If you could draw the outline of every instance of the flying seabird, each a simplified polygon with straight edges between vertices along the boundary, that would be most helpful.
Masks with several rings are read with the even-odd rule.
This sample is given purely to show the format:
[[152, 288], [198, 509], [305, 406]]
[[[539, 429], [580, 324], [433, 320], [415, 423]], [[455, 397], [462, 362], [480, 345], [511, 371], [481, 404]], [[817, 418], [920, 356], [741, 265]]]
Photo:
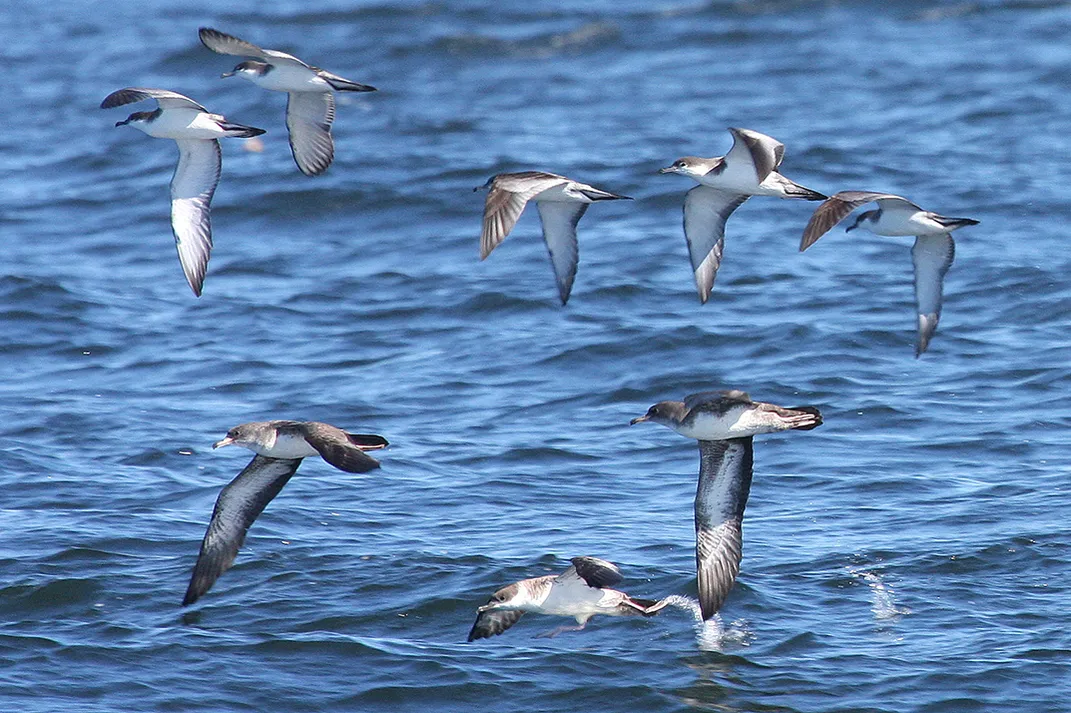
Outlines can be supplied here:
[[578, 261], [577, 224], [591, 203], [604, 200], [632, 199], [627, 196], [610, 193], [559, 175], [538, 171], [498, 174], [473, 191], [489, 189], [484, 208], [480, 249], [481, 260], [486, 259], [511, 231], [528, 202], [534, 200], [538, 208], [543, 228], [543, 234], [553, 265], [562, 305], [567, 303], [576, 273]]
[[590, 618], [598, 614], [617, 616], [635, 615], [652, 616], [666, 606], [666, 602], [634, 598], [620, 591], [609, 588], [623, 580], [618, 568], [610, 562], [593, 557], [573, 557], [571, 566], [561, 575], [550, 575], [518, 581], [496, 591], [487, 604], [478, 608], [478, 616], [468, 636], [468, 642], [501, 634], [517, 622], [525, 612], [574, 617], [579, 625], [575, 627], [561, 627], [540, 636], [554, 636], [561, 632], [582, 630]]
[[108, 109], [152, 98], [158, 102], [157, 110], [132, 113], [126, 120], [117, 122], [116, 126], [130, 125], [153, 137], [174, 139], [179, 149], [179, 160], [171, 181], [171, 224], [182, 268], [189, 284], [196, 296], [201, 294], [212, 245], [210, 203], [221, 175], [221, 152], [217, 139], [221, 137], [247, 138], [263, 134], [265, 130], [229, 122], [221, 115], [212, 113], [186, 96], [167, 90], [131, 87], [113, 92], [102, 101], [101, 108]]
[[303, 458], [318, 455], [335, 467], [346, 472], [363, 473], [380, 467], [379, 462], [363, 452], [384, 448], [389, 444], [382, 436], [367, 434], [350, 434], [326, 423], [275, 420], [245, 423], [230, 429], [224, 438], [214, 444], [213, 449], [236, 444], [257, 453], [249, 464], [222, 490], [216, 502], [182, 606], [190, 605], [211, 588], [218, 577], [230, 568], [250, 526], [295, 473]]
[[866, 191], [842, 191], [829, 198], [816, 209], [802, 235], [799, 251], [804, 251], [857, 208], [869, 202], [876, 202], [879, 209], [863, 212], [845, 232], [861, 227], [881, 236], [916, 236], [912, 252], [915, 280], [915, 292], [918, 318], [916, 358], [926, 351], [938, 325], [942, 304], [943, 279], [954, 259], [955, 245], [950, 232], [964, 226], [975, 225], [980, 221], [967, 218], [949, 218], [923, 209], [900, 196]]
[[200, 40], [209, 49], [220, 54], [257, 58], [239, 63], [231, 72], [222, 73], [222, 77], [239, 76], [264, 89], [287, 92], [288, 100], [286, 120], [293, 157], [298, 167], [305, 175], [314, 176], [321, 174], [329, 167], [333, 159], [334, 149], [331, 127], [335, 117], [335, 103], [333, 91], [367, 92], [376, 91], [375, 87], [355, 82], [317, 67], [311, 66], [289, 54], [274, 50], [266, 50], [246, 41], [211, 28], [203, 27], [199, 29]]
[[699, 442], [700, 462], [699, 480], [695, 500], [696, 555], [699, 596], [703, 620], [709, 619], [718, 611], [735, 582], [742, 556], [742, 521], [752, 479], [753, 455], [753, 436], [792, 429], [809, 430], [821, 425], [822, 418], [817, 408], [810, 406], [786, 408], [763, 402], [753, 402], [745, 391], [704, 391], [690, 396], [683, 401], [664, 401], [651, 406], [645, 415], [631, 420], [631, 424], [648, 421], [661, 424]]
[[735, 142], [726, 156], [712, 158], [682, 157], [669, 166], [661, 169], [658, 173], [676, 173], [690, 177], [701, 185], [688, 191], [683, 208], [684, 228], [701, 303], [708, 301], [723, 254], [725, 222], [736, 209], [751, 196], [766, 196], [810, 200], [824, 200], [826, 196], [793, 182], [777, 172], [784, 155], [784, 145], [771, 137], [748, 129], [728, 128]]

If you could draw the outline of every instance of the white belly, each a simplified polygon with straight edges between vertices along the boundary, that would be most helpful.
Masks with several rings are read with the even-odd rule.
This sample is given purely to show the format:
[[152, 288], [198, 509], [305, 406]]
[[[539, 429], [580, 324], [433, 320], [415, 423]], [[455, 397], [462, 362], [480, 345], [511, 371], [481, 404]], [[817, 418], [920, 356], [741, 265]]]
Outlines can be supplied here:
[[317, 451], [308, 444], [304, 437], [297, 435], [282, 435], [278, 437], [270, 448], [259, 447], [255, 452], [266, 457], [290, 459], [302, 458], [317, 455]]
[[294, 92], [306, 92], [310, 91], [323, 92], [331, 91], [330, 85], [311, 70], [304, 67], [287, 65], [273, 65], [273, 69], [266, 74], [249, 79], [262, 88], [275, 91]]
[[683, 435], [698, 440], [721, 440], [744, 437], [785, 430], [787, 427], [775, 413], [742, 406], [730, 410], [721, 416], [711, 413], [700, 413], [686, 426], [682, 424], [676, 430]]
[[181, 139], [216, 139], [224, 135], [223, 131], [212, 117], [204, 112], [193, 109], [170, 109], [165, 111], [152, 122], [136, 125], [149, 135], [158, 138]]
[[540, 608], [543, 613], [564, 616], [581, 617], [593, 615], [606, 607], [600, 606], [607, 595], [603, 590], [589, 587], [580, 579], [563, 584], [556, 584], [542, 603]]

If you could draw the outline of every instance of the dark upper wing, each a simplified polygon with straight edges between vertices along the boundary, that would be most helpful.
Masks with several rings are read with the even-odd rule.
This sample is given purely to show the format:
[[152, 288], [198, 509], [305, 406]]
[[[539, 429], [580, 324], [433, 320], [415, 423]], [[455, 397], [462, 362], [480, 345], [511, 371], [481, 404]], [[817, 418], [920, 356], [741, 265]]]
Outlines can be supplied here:
[[105, 109], [112, 108], [152, 98], [157, 100], [159, 105], [164, 108], [190, 108], [208, 112], [204, 107], [186, 96], [167, 90], [149, 88], [129, 87], [111, 93], [103, 100], [100, 106]]
[[528, 201], [537, 194], [548, 188], [569, 181], [563, 177], [539, 171], [499, 174], [491, 182], [490, 187], [485, 203], [482, 226], [480, 255], [483, 260], [501, 243], [513, 228]]
[[737, 148], [738, 143], [745, 147], [750, 156], [756, 174], [757, 182], [761, 184], [769, 174], [780, 166], [784, 155], [784, 145], [771, 137], [748, 129], [730, 128], [730, 132], [734, 138], [734, 145], [730, 152]]
[[710, 409], [719, 412], [725, 411], [729, 406], [744, 405], [752, 403], [748, 393], [738, 390], [713, 390], [711, 391], [698, 392], [685, 397], [684, 404], [689, 411]]
[[700, 474], [695, 503], [696, 554], [699, 596], [703, 619], [709, 619], [718, 611], [735, 582], [742, 556], [742, 520], [751, 484], [753, 462], [752, 437], [719, 441], [699, 441], [700, 455]]
[[804, 251], [858, 207], [866, 203], [883, 199], [900, 198], [890, 194], [862, 191], [842, 191], [830, 197], [818, 206], [805, 229], [801, 238], [800, 251]]
[[478, 639], [487, 638], [500, 634], [512, 626], [523, 616], [524, 612], [520, 610], [493, 610], [479, 613], [466, 641], [471, 642]]
[[306, 441], [330, 464], [343, 471], [358, 473], [366, 472], [380, 467], [379, 461], [369, 456], [358, 446], [353, 443], [348, 434], [331, 425], [317, 422], [307, 422], [299, 425]]
[[207, 592], [222, 573], [229, 569], [244, 541], [247, 530], [267, 505], [281, 490], [296, 471], [302, 459], [275, 459], [257, 455], [221, 492], [216, 502], [212, 516], [202, 543], [199, 556], [183, 601], [184, 606], [194, 603], [200, 596]]
[[264, 59], [269, 58], [269, 54], [259, 47], [249, 42], [233, 36], [208, 27], [201, 27], [199, 31], [199, 37], [201, 41], [208, 49], [221, 54], [250, 57], [255, 57]]
[[611, 587], [623, 581], [623, 577], [615, 564], [598, 558], [586, 556], [579, 556], [571, 559], [572, 564], [578, 576], [584, 580], [589, 587], [600, 588]]

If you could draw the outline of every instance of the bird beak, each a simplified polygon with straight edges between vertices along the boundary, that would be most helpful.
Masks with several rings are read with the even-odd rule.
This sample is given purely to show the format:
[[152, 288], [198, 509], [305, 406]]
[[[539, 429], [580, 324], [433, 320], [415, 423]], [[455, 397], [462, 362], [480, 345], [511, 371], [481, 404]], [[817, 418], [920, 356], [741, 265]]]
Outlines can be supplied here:
[[124, 120], [116, 122], [115, 125], [117, 127], [121, 126], [126, 125], [129, 123], [129, 118], [128, 120]]
[[488, 604], [478, 607], [478, 613], [483, 613], [491, 609], [493, 605], [489, 604]]
[[638, 423], [649, 421], [649, 417], [646, 415], [642, 415], [644, 416], [637, 417], [631, 420], [629, 425], [634, 425]]
[[235, 75], [233, 74], [236, 74], [232, 71], [229, 72], [225, 72], [220, 75], [221, 78], [227, 78]]
[[230, 445], [234, 443], [233, 439], [229, 437], [225, 437], [225, 438], [213, 444], [213, 449]]
[[845, 228], [845, 232], [850, 232], [855, 229], [856, 229], [857, 225], [858, 224], [853, 224]]
[[673, 173], [677, 172], [673, 165], [668, 167], [660, 168], [658, 173], [662, 174]]

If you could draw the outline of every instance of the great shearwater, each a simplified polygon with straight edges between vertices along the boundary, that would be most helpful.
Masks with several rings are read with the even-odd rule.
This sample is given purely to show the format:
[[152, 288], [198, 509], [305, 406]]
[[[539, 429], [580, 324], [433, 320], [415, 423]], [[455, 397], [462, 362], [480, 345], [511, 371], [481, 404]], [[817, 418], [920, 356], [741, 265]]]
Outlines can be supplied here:
[[101, 108], [112, 108], [148, 99], [156, 99], [159, 107], [154, 111], [135, 112], [115, 126], [129, 125], [153, 137], [174, 139], [179, 149], [179, 160], [171, 181], [171, 223], [181, 265], [187, 280], [195, 295], [200, 297], [212, 246], [210, 204], [221, 174], [221, 151], [217, 139], [221, 137], [247, 138], [264, 134], [264, 130], [226, 121], [224, 116], [212, 113], [186, 96], [167, 90], [131, 87], [113, 92], [102, 101]]
[[755, 402], [742, 390], [702, 392], [689, 396], [683, 401], [664, 401], [651, 406], [645, 415], [632, 420], [631, 424], [649, 421], [664, 425], [687, 437], [698, 440], [700, 453], [699, 479], [694, 506], [696, 537], [696, 555], [699, 597], [703, 620], [709, 619], [718, 611], [735, 582], [742, 556], [742, 521], [752, 479], [754, 435], [788, 430], [810, 430], [822, 424], [822, 416], [814, 406], [785, 408], [768, 403]]
[[382, 436], [368, 434], [351, 434], [326, 423], [275, 420], [242, 424], [229, 430], [226, 437], [214, 444], [213, 449], [234, 444], [247, 448], [256, 454], [249, 464], [222, 490], [216, 502], [182, 606], [190, 605], [210, 589], [214, 583], [233, 563], [249, 527], [295, 473], [303, 458], [318, 455], [341, 471], [364, 473], [379, 467], [380, 463], [363, 451], [382, 449], [389, 444]]
[[239, 76], [265, 89], [288, 92], [288, 101], [286, 119], [292, 153], [297, 166], [305, 175], [315, 176], [324, 172], [333, 161], [334, 149], [331, 127], [335, 117], [335, 102], [333, 91], [367, 92], [376, 91], [375, 87], [355, 82], [317, 67], [311, 66], [291, 55], [280, 51], [263, 49], [246, 41], [211, 28], [203, 27], [198, 30], [201, 41], [208, 49], [221, 54], [257, 58], [239, 63], [232, 71], [224, 73], [222, 77]]
[[474, 190], [489, 189], [485, 204], [481, 234], [480, 253], [481, 260], [486, 259], [511, 231], [528, 202], [534, 200], [539, 211], [545, 240], [554, 270], [562, 305], [567, 303], [576, 273], [578, 261], [577, 224], [591, 203], [605, 200], [632, 199], [627, 196], [610, 193], [559, 175], [538, 171], [498, 174]]
[[576, 619], [578, 626], [559, 628], [540, 636], [554, 636], [561, 632], [582, 630], [590, 618], [598, 614], [614, 616], [641, 615], [651, 617], [665, 606], [667, 602], [635, 598], [610, 587], [622, 581], [623, 577], [615, 564], [593, 557], [573, 557], [571, 566], [561, 575], [550, 575], [518, 581], [496, 591], [487, 604], [478, 608], [478, 616], [468, 636], [468, 642], [500, 634], [512, 626], [527, 612], [572, 617]]
[[712, 158], [682, 157], [667, 167], [660, 169], [659, 173], [675, 173], [688, 176], [700, 184], [686, 193], [683, 211], [684, 228], [700, 301], [705, 304], [709, 297], [723, 256], [725, 223], [731, 214], [752, 195], [809, 200], [823, 200], [826, 196], [793, 182], [778, 172], [784, 156], [784, 145], [771, 137], [748, 129], [729, 128], [735, 142], [725, 156]]
[[943, 280], [954, 259], [955, 245], [950, 231], [966, 226], [979, 224], [977, 220], [966, 218], [949, 218], [923, 209], [900, 196], [866, 191], [842, 191], [831, 197], [819, 206], [812, 216], [801, 237], [800, 252], [804, 251], [857, 208], [869, 202], [876, 202], [879, 209], [863, 212], [845, 232], [861, 227], [881, 236], [916, 236], [912, 250], [917, 311], [917, 329], [916, 358], [926, 351], [938, 325], [943, 301]]

